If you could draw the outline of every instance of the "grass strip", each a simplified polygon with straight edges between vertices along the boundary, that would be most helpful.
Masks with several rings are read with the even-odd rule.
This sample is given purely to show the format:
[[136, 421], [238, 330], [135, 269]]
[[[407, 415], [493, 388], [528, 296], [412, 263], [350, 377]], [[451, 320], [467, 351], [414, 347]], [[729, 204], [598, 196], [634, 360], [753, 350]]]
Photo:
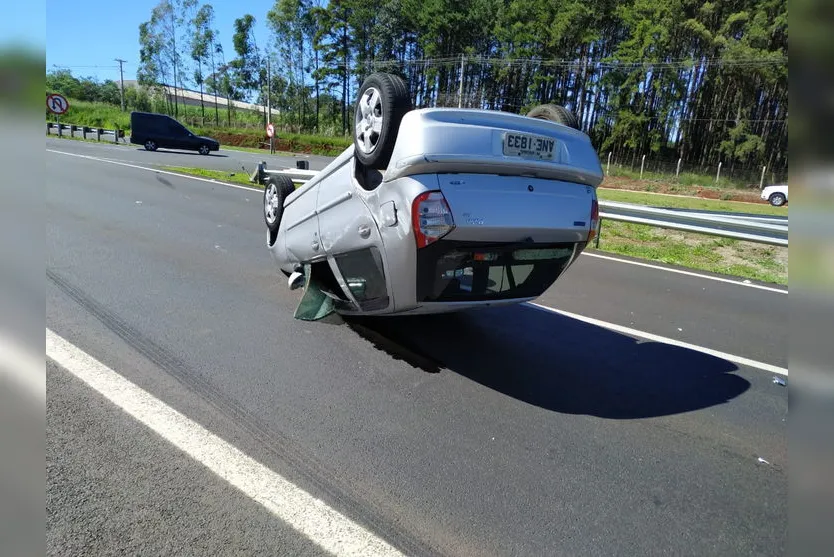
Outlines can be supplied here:
[[645, 225], [603, 220], [599, 251], [634, 257], [709, 272], [734, 276], [747, 279], [782, 285], [788, 285], [788, 248], [700, 234], [668, 230]]

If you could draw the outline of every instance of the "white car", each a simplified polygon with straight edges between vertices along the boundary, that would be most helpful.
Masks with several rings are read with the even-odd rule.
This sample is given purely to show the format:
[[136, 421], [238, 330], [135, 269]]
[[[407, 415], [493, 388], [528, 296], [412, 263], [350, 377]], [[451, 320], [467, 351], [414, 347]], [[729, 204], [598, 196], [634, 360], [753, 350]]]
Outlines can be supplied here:
[[761, 199], [769, 201], [772, 206], [784, 206], [788, 201], [788, 184], [779, 184], [777, 185], [773, 185], [763, 188], [761, 194]]
[[[575, 118], [561, 106], [543, 105], [524, 116], [500, 111], [440, 108], [413, 110], [405, 82], [391, 74], [373, 74], [365, 80], [357, 99], [354, 144], [297, 190], [286, 176], [269, 175], [264, 188], [264, 216], [267, 227], [267, 247], [292, 288], [307, 284], [323, 294], [310, 301], [311, 305], [328, 297], [337, 313], [370, 315], [436, 313], [528, 301], [540, 296], [576, 260], [598, 229], [599, 214], [596, 191], [603, 178], [602, 167], [588, 136], [577, 129]], [[316, 306], [309, 313], [321, 316]]]

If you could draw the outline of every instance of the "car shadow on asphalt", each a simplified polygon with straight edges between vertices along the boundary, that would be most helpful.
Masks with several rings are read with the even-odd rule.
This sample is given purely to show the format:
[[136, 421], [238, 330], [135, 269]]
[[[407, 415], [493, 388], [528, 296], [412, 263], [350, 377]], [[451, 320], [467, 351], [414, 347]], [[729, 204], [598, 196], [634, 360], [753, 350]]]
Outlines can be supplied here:
[[726, 403], [748, 390], [751, 383], [732, 372], [738, 369], [732, 362], [700, 352], [667, 344], [637, 339], [597, 326], [525, 305], [440, 315], [426, 316], [348, 319], [346, 324], [380, 349], [425, 371], [437, 372], [445, 368], [513, 398], [555, 412], [596, 416], [611, 419], [635, 419], [677, 414]]
[[[190, 155], [202, 157], [228, 158], [230, 155], [215, 153], [210, 153], [207, 155], [202, 155], [198, 152], [194, 151], [182, 150], [183, 151], [177, 150], [158, 149], [153, 153], [165, 154], [186, 155]], [[135, 149], [138, 151], [146, 152], [147, 150], [143, 147]]]

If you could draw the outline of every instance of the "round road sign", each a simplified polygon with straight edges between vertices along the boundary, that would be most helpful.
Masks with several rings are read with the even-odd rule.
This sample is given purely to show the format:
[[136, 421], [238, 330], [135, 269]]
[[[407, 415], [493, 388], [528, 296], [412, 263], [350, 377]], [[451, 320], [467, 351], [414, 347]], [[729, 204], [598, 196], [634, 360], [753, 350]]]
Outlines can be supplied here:
[[271, 123], [269, 123], [266, 128], [266, 132], [268, 137], [272, 138], [274, 135], [274, 125]]
[[66, 98], [59, 94], [49, 94], [46, 99], [46, 104], [49, 111], [55, 114], [60, 115], [66, 113], [69, 107], [69, 104]]

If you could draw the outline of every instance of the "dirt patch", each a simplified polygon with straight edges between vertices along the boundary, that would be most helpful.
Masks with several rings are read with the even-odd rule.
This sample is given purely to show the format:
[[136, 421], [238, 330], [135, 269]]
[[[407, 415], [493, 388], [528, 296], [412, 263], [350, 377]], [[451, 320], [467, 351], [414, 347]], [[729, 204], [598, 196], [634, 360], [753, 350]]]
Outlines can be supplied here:
[[761, 199], [758, 190], [750, 191], [741, 190], [709, 188], [701, 186], [683, 186], [679, 184], [667, 182], [639, 180], [631, 178], [612, 176], [604, 179], [601, 187], [639, 192], [645, 192], [673, 194], [720, 200], [748, 202], [766, 204], [767, 202]]
[[[274, 148], [278, 151], [284, 151], [303, 154], [335, 155], [343, 151], [345, 147], [325, 142], [314, 144], [299, 140], [278, 138], [274, 143]], [[246, 134], [217, 131], [210, 134], [214, 138], [218, 140], [222, 145], [260, 149], [269, 151], [269, 139], [265, 134], [261, 135], [256, 133]]]

